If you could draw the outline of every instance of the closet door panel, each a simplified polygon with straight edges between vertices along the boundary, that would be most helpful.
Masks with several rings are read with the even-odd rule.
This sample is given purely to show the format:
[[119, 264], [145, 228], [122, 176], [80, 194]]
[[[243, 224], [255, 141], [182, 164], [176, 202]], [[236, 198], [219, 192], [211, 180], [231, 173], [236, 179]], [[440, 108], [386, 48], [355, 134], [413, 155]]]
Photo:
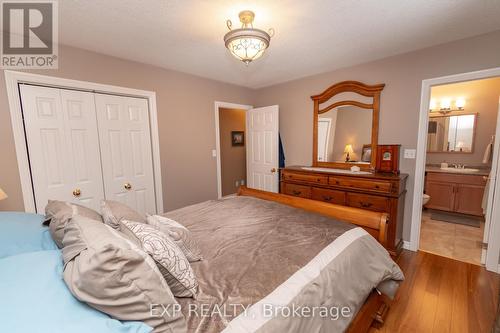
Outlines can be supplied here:
[[102, 165], [106, 198], [122, 202], [142, 213], [156, 213], [152, 160], [148, 105], [145, 99], [125, 97], [101, 94], [96, 94], [96, 102], [101, 148]]
[[[103, 188], [100, 167], [95, 114], [95, 107], [91, 93], [64, 91], [60, 89], [25, 85], [20, 86], [26, 136], [37, 212], [43, 213], [49, 199], [60, 200], [78, 203], [94, 209], [99, 209], [99, 199], [103, 198]], [[73, 191], [79, 189], [80, 196], [73, 195]]]
[[104, 190], [103, 186], [98, 134], [95, 108], [94, 93], [66, 90], [61, 90], [61, 96], [63, 109], [66, 119], [67, 134], [66, 139], [72, 154], [67, 157], [71, 156], [70, 162], [73, 172], [69, 174], [72, 178], [71, 181], [74, 186], [71, 192], [79, 190], [81, 195], [73, 197], [73, 201], [94, 209], [100, 212], [100, 202], [104, 197]]

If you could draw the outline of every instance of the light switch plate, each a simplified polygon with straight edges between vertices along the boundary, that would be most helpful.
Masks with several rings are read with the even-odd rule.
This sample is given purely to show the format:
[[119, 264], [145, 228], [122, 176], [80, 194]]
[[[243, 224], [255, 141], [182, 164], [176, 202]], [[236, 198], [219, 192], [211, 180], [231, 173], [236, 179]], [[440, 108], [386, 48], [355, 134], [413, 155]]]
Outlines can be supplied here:
[[214, 150], [212, 150], [212, 157], [217, 157], [217, 152], [214, 148]]
[[404, 158], [407, 159], [415, 159], [416, 157], [416, 149], [404, 149]]

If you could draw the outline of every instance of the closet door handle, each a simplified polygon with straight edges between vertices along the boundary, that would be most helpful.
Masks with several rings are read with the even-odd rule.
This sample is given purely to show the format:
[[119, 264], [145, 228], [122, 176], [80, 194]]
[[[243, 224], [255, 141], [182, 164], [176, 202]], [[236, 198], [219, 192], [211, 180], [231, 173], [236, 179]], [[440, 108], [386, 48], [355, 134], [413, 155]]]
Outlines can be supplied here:
[[130, 183], [126, 183], [125, 182], [124, 187], [126, 190], [131, 190], [132, 189], [132, 185]]
[[72, 196], [79, 197], [81, 194], [81, 190], [79, 188], [75, 188], [77, 189], [74, 189], [72, 193], [74, 195]]

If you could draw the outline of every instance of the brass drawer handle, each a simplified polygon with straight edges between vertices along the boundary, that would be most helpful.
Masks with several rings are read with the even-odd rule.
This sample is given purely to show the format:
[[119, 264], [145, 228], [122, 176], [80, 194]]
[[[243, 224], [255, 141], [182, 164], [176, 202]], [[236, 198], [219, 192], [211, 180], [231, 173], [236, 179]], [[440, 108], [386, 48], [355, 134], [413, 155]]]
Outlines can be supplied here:
[[81, 190], [79, 188], [75, 188], [77, 189], [74, 189], [72, 193], [74, 195], [72, 196], [79, 197], [81, 194]]
[[330, 196], [323, 196], [323, 200], [327, 201], [331, 201], [333, 198]]
[[299, 195], [303, 192], [294, 190], [292, 191], [293, 195]]
[[372, 206], [374, 204], [370, 203], [365, 203], [361, 201], [359, 202], [362, 207], [367, 208]]
[[126, 190], [131, 190], [132, 189], [132, 185], [130, 183], [126, 183], [125, 182], [124, 187]]

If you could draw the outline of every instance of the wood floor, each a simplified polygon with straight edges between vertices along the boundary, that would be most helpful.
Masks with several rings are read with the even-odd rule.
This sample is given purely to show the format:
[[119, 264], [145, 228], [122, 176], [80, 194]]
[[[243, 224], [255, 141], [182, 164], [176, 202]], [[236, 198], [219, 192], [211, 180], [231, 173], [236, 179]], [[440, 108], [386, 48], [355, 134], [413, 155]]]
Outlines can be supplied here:
[[496, 317], [496, 305], [498, 301], [500, 275], [489, 272], [482, 267], [423, 252], [413, 252], [404, 250], [397, 262], [405, 274], [406, 279], [402, 284], [388, 314], [384, 326], [380, 329], [372, 329], [370, 333], [387, 332], [427, 332], [468, 332], [472, 333], [491, 332], [491, 328]]

